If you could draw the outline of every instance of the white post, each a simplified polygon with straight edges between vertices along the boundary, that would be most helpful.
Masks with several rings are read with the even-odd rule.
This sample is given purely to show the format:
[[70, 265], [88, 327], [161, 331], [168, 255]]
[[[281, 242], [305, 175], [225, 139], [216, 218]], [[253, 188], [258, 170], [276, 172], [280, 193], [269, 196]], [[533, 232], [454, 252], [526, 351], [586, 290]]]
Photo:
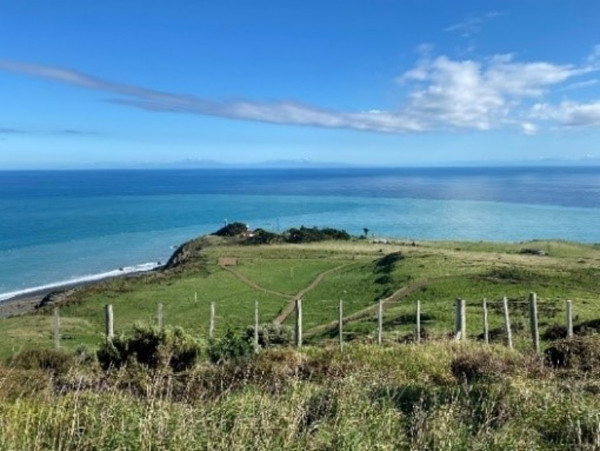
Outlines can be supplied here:
[[254, 340], [254, 346], [255, 352], [258, 352], [259, 348], [259, 306], [258, 301], [255, 301], [255, 315]]
[[421, 301], [417, 299], [416, 304], [416, 343], [420, 343], [421, 341]]
[[113, 311], [113, 307], [110, 303], [105, 306], [105, 311], [106, 333], [106, 339], [110, 341], [114, 338], [114, 326]]
[[483, 319], [484, 337], [484, 341], [486, 345], [489, 344], [489, 331], [488, 312], [487, 301], [484, 297], [483, 302]]
[[567, 328], [567, 336], [568, 338], [572, 338], [574, 334], [573, 331], [573, 320], [572, 301], [567, 299], [566, 304]]
[[302, 345], [302, 303], [301, 299], [296, 299], [296, 312], [295, 337], [296, 345], [299, 349]]
[[513, 349], [512, 335], [510, 323], [509, 311], [508, 306], [508, 302], [506, 296], [503, 299], [504, 318], [505, 324], [505, 328], [507, 336], [507, 342], [509, 349]]
[[338, 310], [339, 316], [339, 342], [340, 352], [343, 348], [343, 302], [340, 298], [339, 303], [339, 312]]
[[164, 327], [163, 314], [163, 304], [161, 303], [159, 303], [157, 307], [157, 325], [159, 330], [162, 331]]
[[534, 352], [539, 353], [540, 351], [540, 343], [538, 321], [537, 296], [536, 293], [531, 292], [529, 296], [530, 323]]
[[55, 349], [60, 349], [60, 322], [59, 309], [58, 307], [54, 307], [53, 312], [53, 332]]
[[461, 340], [464, 340], [463, 341], [467, 339], [467, 335], [466, 314], [466, 301], [465, 299], [461, 299], [461, 305], [460, 309], [461, 317]]
[[378, 330], [377, 341], [378, 345], [382, 345], [382, 340], [383, 320], [383, 302], [380, 298], [378, 305]]
[[458, 341], [459, 340], [466, 340], [466, 300], [459, 298], [456, 300], [455, 311], [455, 334], [454, 339]]
[[215, 324], [215, 303], [211, 301], [210, 308], [210, 314], [209, 333], [209, 337], [210, 339], [214, 338]]

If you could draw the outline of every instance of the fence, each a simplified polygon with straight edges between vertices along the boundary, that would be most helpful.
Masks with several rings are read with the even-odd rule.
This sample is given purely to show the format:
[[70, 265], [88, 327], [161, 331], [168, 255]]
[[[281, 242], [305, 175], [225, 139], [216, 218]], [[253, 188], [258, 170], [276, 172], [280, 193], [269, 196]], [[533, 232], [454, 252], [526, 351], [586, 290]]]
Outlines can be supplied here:
[[[527, 301], [528, 307], [529, 327], [531, 334], [532, 347], [535, 353], [540, 353], [540, 340], [537, 293], [530, 293]], [[467, 315], [466, 300], [458, 298], [455, 305], [453, 336], [455, 341], [467, 341]], [[294, 307], [295, 318], [294, 325], [294, 343], [297, 348], [302, 347], [303, 341], [302, 299], [296, 299]], [[509, 348], [513, 348], [513, 338], [508, 300], [505, 296], [502, 301], [503, 326], [506, 337], [506, 344]], [[485, 297], [482, 302], [482, 318], [483, 340], [486, 344], [490, 344], [489, 305]], [[114, 337], [114, 314], [112, 305], [108, 303], [105, 307], [105, 338], [111, 341]], [[422, 308], [421, 301], [417, 299], [415, 309], [414, 343], [420, 343], [422, 338]], [[61, 324], [59, 312], [59, 307], [54, 307], [53, 312], [53, 336], [55, 349], [59, 349], [61, 344]], [[383, 326], [384, 304], [380, 299], [376, 307], [377, 329], [377, 345], [383, 345]], [[339, 347], [342, 351], [344, 344], [344, 326], [343, 301], [339, 300], [337, 324]], [[569, 338], [573, 336], [573, 304], [571, 300], [566, 300], [566, 334]], [[254, 331], [253, 342], [255, 350], [259, 350], [259, 302], [255, 300], [254, 317]], [[216, 323], [216, 304], [211, 301], [208, 334], [210, 339], [214, 338]], [[160, 329], [164, 329], [164, 313], [163, 304], [159, 303], [157, 307], [157, 325]]]

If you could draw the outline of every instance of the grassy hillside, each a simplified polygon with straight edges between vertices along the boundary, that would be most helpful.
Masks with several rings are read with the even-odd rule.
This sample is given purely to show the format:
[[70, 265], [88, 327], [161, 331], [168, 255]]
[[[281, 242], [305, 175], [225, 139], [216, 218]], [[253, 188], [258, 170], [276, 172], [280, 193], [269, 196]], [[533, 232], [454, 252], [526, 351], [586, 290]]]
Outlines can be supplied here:
[[[171, 269], [137, 277], [116, 279], [80, 289], [30, 314], [0, 319], [0, 356], [6, 363], [0, 365], [0, 449], [146, 449], [238, 450], [303, 449], [350, 450], [397, 449], [415, 450], [600, 449], [600, 340], [597, 335], [582, 335], [599, 329], [600, 248], [566, 242], [538, 242], [515, 244], [446, 242], [373, 244], [364, 240], [247, 246], [228, 238], [200, 238], [180, 250]], [[259, 300], [261, 323], [293, 323], [290, 307], [297, 296], [303, 299], [305, 347], [300, 352], [290, 347], [264, 349], [255, 354], [240, 334], [254, 319], [254, 302]], [[531, 353], [526, 298], [532, 290], [538, 294], [542, 334], [565, 322], [565, 300], [573, 300], [577, 337], [570, 340], [545, 339], [543, 357]], [[467, 299], [468, 343], [448, 341], [453, 327], [455, 298]], [[516, 350], [505, 348], [500, 301], [505, 295], [509, 300]], [[104, 304], [114, 306], [116, 332], [127, 337], [104, 344]], [[482, 298], [488, 298], [493, 345], [480, 343]], [[167, 331], [133, 332], [134, 323], [155, 324], [158, 303], [163, 303]], [[52, 351], [52, 308], [60, 307], [63, 352]], [[421, 300], [425, 343], [412, 343], [416, 300]], [[345, 346], [341, 352], [336, 345], [338, 300], [344, 300]], [[384, 299], [384, 346], [375, 345], [377, 300]], [[207, 341], [210, 303], [216, 303], [216, 341]], [[169, 326], [182, 326], [191, 335], [183, 335]], [[99, 362], [93, 350], [102, 345]]]
[[[272, 322], [298, 295], [303, 298], [304, 330], [309, 341], [317, 343], [334, 335], [338, 301], [343, 298], [347, 340], [372, 341], [376, 327], [375, 308], [378, 299], [386, 299], [384, 310], [385, 341], [401, 340], [413, 333], [416, 299], [422, 300], [423, 326], [429, 336], [440, 337], [452, 332], [454, 301], [459, 296], [468, 300], [468, 332], [473, 337], [481, 333], [481, 302], [484, 297], [489, 301], [491, 327], [497, 340], [502, 341], [502, 315], [500, 303], [503, 296], [508, 296], [517, 344], [526, 339], [528, 335], [525, 302], [529, 292], [537, 292], [540, 305], [540, 324], [543, 331], [553, 324], [564, 324], [565, 300], [573, 299], [576, 323], [596, 318], [600, 291], [600, 251], [598, 247], [562, 242], [537, 242], [516, 244], [444, 242], [376, 244], [363, 240], [251, 246], [232, 244], [228, 239], [204, 239], [194, 250], [190, 265], [151, 275], [110, 281], [79, 290], [60, 303], [62, 342], [67, 349], [74, 349], [81, 345], [96, 346], [102, 339], [105, 304], [114, 304], [116, 333], [129, 331], [135, 322], [154, 323], [159, 302], [164, 305], [165, 322], [170, 325], [181, 326], [195, 335], [207, 336], [210, 302], [216, 302], [216, 334], [221, 335], [229, 328], [240, 331], [253, 322], [254, 302], [259, 300], [261, 322]], [[31, 315], [0, 319], [0, 357], [7, 357], [21, 348], [52, 347], [51, 310], [50, 306]], [[236, 257], [239, 264], [225, 268], [218, 265], [219, 257]], [[528, 249], [541, 250], [548, 255], [541, 256], [522, 253]], [[293, 324], [291, 314], [284, 322]]]

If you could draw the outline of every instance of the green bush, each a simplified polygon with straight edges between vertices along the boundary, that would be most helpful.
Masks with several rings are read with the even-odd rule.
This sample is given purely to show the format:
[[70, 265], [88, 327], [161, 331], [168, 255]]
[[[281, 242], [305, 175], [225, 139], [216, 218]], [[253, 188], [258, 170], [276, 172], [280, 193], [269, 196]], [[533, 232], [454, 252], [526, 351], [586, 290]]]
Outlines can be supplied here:
[[56, 374], [64, 374], [75, 365], [75, 360], [72, 355], [60, 350], [48, 349], [32, 349], [22, 351], [14, 355], [9, 364], [14, 367], [28, 370], [39, 369]]
[[557, 341], [545, 351], [546, 361], [555, 368], [579, 370], [585, 372], [597, 371], [600, 370], [600, 336], [595, 335], [589, 336], [578, 336], [571, 338]]
[[512, 376], [518, 374], [541, 377], [545, 375], [544, 367], [538, 359], [529, 357], [515, 353], [503, 353], [495, 352], [490, 349], [478, 349], [476, 350], [467, 350], [462, 352], [451, 361], [451, 372], [458, 379], [462, 381], [472, 382], [484, 380], [488, 381], [500, 379], [507, 376]]
[[231, 237], [241, 235], [248, 231], [248, 227], [246, 224], [238, 222], [234, 222], [223, 227], [212, 234], [216, 236]]
[[[278, 346], [286, 346], [292, 343], [293, 335], [292, 329], [288, 326], [284, 325], [269, 323], [259, 325], [258, 334], [258, 341], [261, 348], [268, 348]], [[249, 326], [246, 330], [245, 337], [247, 341], [252, 342], [254, 339], [254, 326]]]
[[254, 351], [253, 346], [249, 340], [243, 336], [237, 335], [232, 331], [228, 329], [223, 338], [214, 340], [209, 343], [208, 352], [209, 359], [216, 364], [221, 364], [227, 362], [240, 362], [248, 359], [253, 355]]
[[251, 236], [250, 236], [243, 241], [243, 244], [250, 245], [272, 244], [273, 243], [282, 242], [283, 238], [281, 235], [267, 231], [260, 228], [253, 231]]
[[286, 241], [290, 243], [296, 243], [294, 244], [313, 242], [331, 240], [350, 240], [351, 236], [346, 231], [330, 228], [326, 228], [320, 229], [316, 227], [309, 228], [302, 226], [298, 229], [296, 228], [292, 228], [285, 232]]
[[197, 341], [180, 328], [169, 328], [161, 330], [155, 327], [146, 327], [135, 324], [133, 337], [116, 337], [112, 340], [103, 343], [97, 353], [98, 361], [103, 369], [119, 368], [131, 363], [141, 364], [151, 369], [159, 369], [170, 368], [174, 371], [182, 371], [194, 365], [201, 353], [201, 347]]

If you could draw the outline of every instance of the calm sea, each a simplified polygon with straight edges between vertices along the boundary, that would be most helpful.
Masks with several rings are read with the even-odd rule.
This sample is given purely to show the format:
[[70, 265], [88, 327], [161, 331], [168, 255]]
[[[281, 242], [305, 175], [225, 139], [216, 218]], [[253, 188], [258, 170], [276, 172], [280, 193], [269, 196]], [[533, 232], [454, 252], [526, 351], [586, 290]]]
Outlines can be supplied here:
[[442, 239], [520, 241], [538, 238], [552, 238], [600, 243], [600, 168], [554, 168], [347, 169], [275, 170], [226, 170], [30, 171], [0, 172], [0, 299], [7, 297], [7, 293], [69, 280], [77, 280], [137, 268], [142, 264], [147, 268], [159, 261], [165, 261], [177, 245], [191, 238], [215, 230], [226, 221], [241, 221], [256, 227], [280, 230], [299, 225], [338, 227], [359, 235], [366, 226], [375, 236], [414, 239]]

